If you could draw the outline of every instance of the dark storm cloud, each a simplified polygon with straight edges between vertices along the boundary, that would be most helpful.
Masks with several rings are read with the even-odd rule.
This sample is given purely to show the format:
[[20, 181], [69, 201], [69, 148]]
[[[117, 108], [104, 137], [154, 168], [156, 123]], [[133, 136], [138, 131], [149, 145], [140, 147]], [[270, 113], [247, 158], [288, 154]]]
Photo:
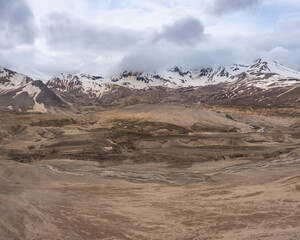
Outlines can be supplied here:
[[81, 20], [73, 18], [65, 14], [60, 14], [56, 13], [49, 16], [49, 23], [46, 28], [46, 36], [48, 44], [52, 47], [61, 49], [84, 50], [92, 49], [93, 50], [107, 50], [118, 51], [123, 50], [135, 45], [140, 39], [140, 33], [136, 31], [119, 27], [109, 27], [93, 24], [91, 24]]
[[155, 40], [159, 40], [164, 39], [179, 45], [194, 45], [198, 43], [199, 41], [203, 39], [204, 32], [204, 28], [202, 24], [198, 19], [191, 17], [187, 18], [186, 18], [175, 21], [173, 24], [164, 26], [162, 32], [158, 34]]
[[210, 0], [208, 4], [209, 11], [214, 14], [224, 14], [233, 11], [248, 9], [257, 6], [260, 2], [260, 0]]
[[140, 72], [146, 71], [157, 70], [166, 66], [167, 63], [172, 65], [177, 57], [177, 52], [165, 47], [157, 46], [153, 46], [149, 45], [136, 49], [132, 52], [128, 54], [121, 60], [113, 71], [120, 72], [125, 70], [134, 71], [142, 71]]
[[0, 47], [5, 48], [10, 48], [15, 46], [19, 44], [29, 44], [33, 42], [35, 37], [35, 33], [34, 20], [33, 15], [25, 0], [0, 0]]

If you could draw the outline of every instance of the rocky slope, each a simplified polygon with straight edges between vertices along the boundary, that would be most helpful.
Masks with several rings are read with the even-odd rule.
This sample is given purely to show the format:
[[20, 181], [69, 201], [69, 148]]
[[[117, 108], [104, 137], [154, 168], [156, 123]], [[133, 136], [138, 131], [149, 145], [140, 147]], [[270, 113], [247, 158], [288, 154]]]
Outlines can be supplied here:
[[41, 81], [36, 81], [24, 75], [10, 70], [5, 68], [0, 67], [0, 107], [5, 109], [9, 109], [18, 112], [35, 112], [44, 113], [49, 112], [72, 111], [72, 107], [59, 98], [58, 96]]

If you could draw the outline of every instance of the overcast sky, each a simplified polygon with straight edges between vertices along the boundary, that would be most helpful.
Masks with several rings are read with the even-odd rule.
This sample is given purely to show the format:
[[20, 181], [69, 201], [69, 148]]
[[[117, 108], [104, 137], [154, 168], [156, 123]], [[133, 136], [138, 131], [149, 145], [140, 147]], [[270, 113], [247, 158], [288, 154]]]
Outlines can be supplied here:
[[42, 76], [46, 78], [62, 72], [76, 73], [80, 72], [107, 75], [127, 69], [140, 71], [151, 70], [157, 70], [177, 65], [196, 68], [201, 67], [223, 65], [234, 63], [246, 63], [259, 57], [277, 60], [290, 67], [300, 71], [300, 0], [294, 0], [116, 0], [0, 0], [0, 65], [34, 76]]

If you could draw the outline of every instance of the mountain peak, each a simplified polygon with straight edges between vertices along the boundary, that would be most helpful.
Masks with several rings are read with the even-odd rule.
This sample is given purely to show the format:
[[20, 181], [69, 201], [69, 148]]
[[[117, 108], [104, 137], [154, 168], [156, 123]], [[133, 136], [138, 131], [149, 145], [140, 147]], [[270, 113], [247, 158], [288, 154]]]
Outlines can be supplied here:
[[275, 60], [273, 60], [266, 58], [259, 58], [255, 59], [252, 63], [252, 65], [259, 64], [275, 64], [282, 65], [282, 64]]

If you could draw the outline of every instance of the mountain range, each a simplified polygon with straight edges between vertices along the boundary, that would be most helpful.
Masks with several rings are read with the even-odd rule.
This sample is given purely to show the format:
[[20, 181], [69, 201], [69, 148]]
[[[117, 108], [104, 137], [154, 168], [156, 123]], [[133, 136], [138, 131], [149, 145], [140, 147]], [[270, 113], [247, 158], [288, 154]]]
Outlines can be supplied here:
[[[214, 68], [188, 69], [175, 66], [167, 70], [143, 72], [125, 71], [118, 75], [109, 78], [85, 74], [61, 74], [52, 78], [48, 81], [34, 80], [27, 76], [10, 70], [6, 68], [0, 68], [0, 107], [18, 112], [38, 112], [45, 113], [47, 112], [56, 113], [68, 111], [77, 113], [80, 106], [107, 106], [110, 101], [115, 106], [121, 104], [115, 101], [121, 99], [126, 99], [125, 104], [130, 104], [139, 103], [143, 95], [149, 102], [158, 101], [163, 101], [167, 97], [176, 99], [176, 95], [179, 91], [181, 97], [189, 99], [191, 96], [198, 101], [210, 102], [215, 101], [243, 98], [263, 93], [267, 95], [271, 92], [275, 92], [282, 96], [293, 96], [289, 100], [294, 104], [300, 102], [300, 98], [297, 98], [299, 90], [300, 80], [300, 73], [284, 66], [276, 61], [258, 59], [249, 65], [235, 64]], [[272, 106], [272, 101], [278, 103], [272, 98], [268, 102], [266, 106]], [[286, 91], [290, 91], [288, 95], [285, 94]], [[265, 103], [265, 98], [260, 101]]]

